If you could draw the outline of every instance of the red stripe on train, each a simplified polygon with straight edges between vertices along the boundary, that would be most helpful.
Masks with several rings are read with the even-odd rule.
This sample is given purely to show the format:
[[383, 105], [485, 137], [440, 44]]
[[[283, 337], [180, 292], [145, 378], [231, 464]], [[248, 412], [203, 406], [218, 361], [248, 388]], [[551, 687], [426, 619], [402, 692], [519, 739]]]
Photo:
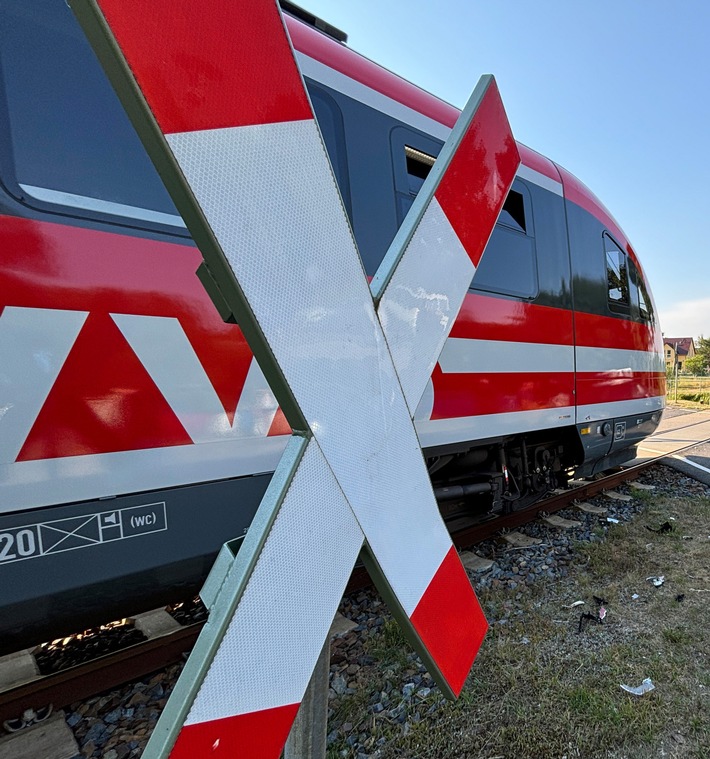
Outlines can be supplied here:
[[450, 333], [450, 337], [461, 338], [539, 343], [561, 345], [574, 345], [574, 336], [571, 310], [537, 305], [510, 299], [499, 298], [469, 292]]
[[579, 405], [585, 405], [662, 396], [665, 395], [665, 373], [656, 373], [634, 372], [622, 370], [596, 373], [577, 373], [577, 397]]
[[655, 352], [655, 331], [646, 324], [632, 321], [628, 319], [610, 317], [579, 312], [575, 312], [576, 341], [579, 346], [612, 348], [629, 350], [650, 351]]
[[438, 365], [433, 374], [435, 397], [432, 419], [450, 418], [573, 406], [574, 402], [574, 373], [531, 373], [443, 374]]

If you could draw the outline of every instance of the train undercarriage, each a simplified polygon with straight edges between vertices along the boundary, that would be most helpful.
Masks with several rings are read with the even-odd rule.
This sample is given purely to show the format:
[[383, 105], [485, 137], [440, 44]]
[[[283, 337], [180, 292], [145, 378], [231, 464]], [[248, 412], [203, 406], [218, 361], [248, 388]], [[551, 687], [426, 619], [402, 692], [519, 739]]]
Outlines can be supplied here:
[[444, 518], [448, 520], [460, 516], [491, 518], [529, 507], [551, 490], [564, 487], [584, 457], [575, 429], [567, 430], [541, 431], [490, 441], [465, 450], [438, 452], [426, 459], [435, 495]]

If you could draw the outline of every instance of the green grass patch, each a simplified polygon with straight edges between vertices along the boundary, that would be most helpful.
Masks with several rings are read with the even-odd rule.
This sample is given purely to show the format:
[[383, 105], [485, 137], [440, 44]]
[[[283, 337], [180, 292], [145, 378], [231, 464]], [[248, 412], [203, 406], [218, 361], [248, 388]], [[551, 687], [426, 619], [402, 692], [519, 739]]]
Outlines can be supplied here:
[[[420, 702], [412, 698], [406, 726], [383, 715], [367, 713], [368, 696], [381, 688], [385, 678], [405, 683], [413, 666], [411, 650], [395, 623], [389, 619], [365, 647], [376, 663], [362, 673], [362, 694], [347, 715], [350, 723], [367, 726], [369, 751], [384, 759], [474, 759], [484, 757], [539, 759], [562, 757], [645, 759], [652, 756], [706, 758], [710, 756], [710, 593], [698, 591], [710, 590], [710, 500], [706, 498], [671, 499], [644, 494], [645, 512], [630, 524], [611, 527], [604, 542], [578, 545], [570, 576], [556, 582], [541, 582], [514, 592], [502, 588], [481, 593], [480, 600], [490, 620], [508, 619], [507, 625], [493, 624], [458, 702], [442, 703], [436, 690]], [[596, 609], [591, 595], [602, 595], [609, 603], [606, 623], [590, 624], [578, 634], [579, 613]], [[639, 698], [621, 690], [620, 683], [636, 686], [646, 677], [652, 678], [656, 690]], [[356, 756], [340, 740], [329, 749], [329, 757]], [[661, 534], [648, 531], [673, 518], [674, 532]], [[663, 574], [666, 583], [657, 589], [645, 578]], [[576, 598], [586, 602], [582, 608], [564, 608]], [[331, 722], [336, 728], [343, 715], [338, 711]]]

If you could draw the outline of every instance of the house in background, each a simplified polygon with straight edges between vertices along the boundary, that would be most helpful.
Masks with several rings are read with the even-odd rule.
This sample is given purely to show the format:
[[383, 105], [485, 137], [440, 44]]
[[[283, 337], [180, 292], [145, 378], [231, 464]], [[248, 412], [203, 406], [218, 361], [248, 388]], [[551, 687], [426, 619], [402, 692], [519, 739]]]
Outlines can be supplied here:
[[667, 368], [674, 368], [676, 360], [678, 363], [678, 371], [682, 372], [685, 361], [696, 354], [694, 342], [692, 337], [673, 338], [664, 336], [663, 340], [664, 344], [665, 364]]

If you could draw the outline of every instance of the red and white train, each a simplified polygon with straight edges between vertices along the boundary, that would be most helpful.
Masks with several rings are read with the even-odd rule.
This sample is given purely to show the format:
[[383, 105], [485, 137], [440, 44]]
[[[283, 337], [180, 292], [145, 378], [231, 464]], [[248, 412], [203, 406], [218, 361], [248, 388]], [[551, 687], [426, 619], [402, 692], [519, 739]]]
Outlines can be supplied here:
[[[109, 618], [184, 598], [200, 586], [222, 542], [245, 532], [288, 438], [289, 428], [237, 325], [223, 322], [195, 274], [201, 258], [67, 6], [55, 0], [0, 0], [5, 21], [0, 30], [0, 621], [0, 654]], [[483, 259], [417, 413], [417, 427], [438, 499], [484, 513], [524, 507], [575, 472], [586, 476], [634, 457], [636, 444], [656, 428], [664, 405], [665, 379], [660, 331], [651, 294], [635, 251], [608, 211], [578, 179], [545, 157], [520, 144], [521, 165]], [[287, 24], [368, 275], [373, 275], [458, 115], [456, 109], [348, 49], [337, 31], [292, 7]]]

